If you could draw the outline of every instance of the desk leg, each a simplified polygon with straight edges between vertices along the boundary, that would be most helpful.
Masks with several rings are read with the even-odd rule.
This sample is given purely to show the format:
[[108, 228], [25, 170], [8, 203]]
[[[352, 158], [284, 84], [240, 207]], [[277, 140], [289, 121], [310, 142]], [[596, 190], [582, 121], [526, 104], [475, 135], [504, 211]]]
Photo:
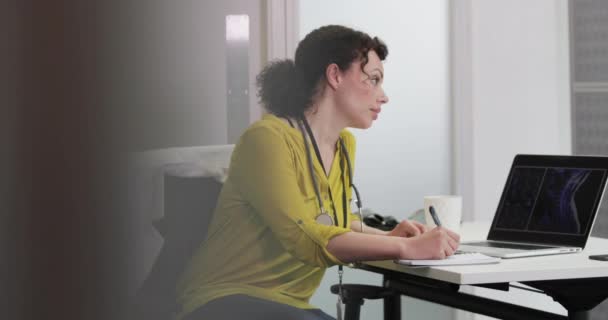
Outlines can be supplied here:
[[590, 312], [588, 311], [569, 311], [568, 314], [568, 319], [571, 320], [591, 320]]
[[[397, 294], [392, 296], [384, 298], [384, 320], [401, 320], [401, 294]], [[385, 288], [388, 284], [386, 276], [383, 281]]]
[[399, 295], [394, 295], [396, 296], [388, 297], [384, 298], [384, 320], [401, 320], [401, 296]]

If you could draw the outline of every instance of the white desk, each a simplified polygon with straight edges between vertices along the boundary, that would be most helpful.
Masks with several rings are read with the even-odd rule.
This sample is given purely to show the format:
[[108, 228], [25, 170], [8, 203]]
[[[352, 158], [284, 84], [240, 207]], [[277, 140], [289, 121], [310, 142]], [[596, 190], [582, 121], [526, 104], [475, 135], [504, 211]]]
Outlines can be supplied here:
[[[445, 299], [449, 302], [454, 299], [453, 291], [458, 289], [459, 285], [480, 285], [508, 290], [508, 283], [519, 282], [531, 285], [544, 291], [569, 310], [570, 318], [584, 319], [588, 317], [586, 302], [582, 302], [586, 307], [580, 307], [581, 299], [590, 295], [590, 292], [578, 292], [584, 288], [590, 288], [590, 284], [602, 283], [604, 287], [608, 286], [608, 262], [587, 259], [590, 254], [608, 253], [608, 239], [590, 238], [584, 251], [580, 253], [509, 259], [503, 259], [499, 264], [432, 267], [409, 267], [397, 264], [392, 261], [379, 261], [362, 263], [359, 267], [366, 270], [385, 274], [385, 285], [400, 288], [403, 294], [414, 296], [413, 292], [422, 287], [426, 286], [431, 295], [434, 288], [440, 296], [441, 287], [448, 288], [444, 293], [448, 295]], [[464, 240], [475, 240], [484, 239], [489, 224], [464, 224], [461, 231]], [[593, 304], [593, 299], [601, 299], [598, 303], [608, 295], [608, 289], [599, 288], [600, 292], [589, 298], [589, 304]], [[552, 318], [550, 314], [539, 313], [529, 318], [545, 316]], [[422, 293], [418, 298], [434, 299]], [[455, 292], [461, 298], [466, 299], [468, 295]], [[526, 311], [526, 308], [520, 307], [516, 313]], [[452, 306], [458, 307], [463, 305], [459, 302]], [[482, 305], [485, 301], [476, 301]], [[497, 304], [494, 308], [501, 308]]]
[[[392, 261], [386, 261], [366, 262], [366, 264], [405, 273], [462, 285], [510, 282], [516, 282], [581, 278], [608, 277], [608, 262], [589, 260], [588, 256], [594, 254], [608, 254], [608, 239], [591, 237], [583, 251], [579, 253], [532, 257], [508, 259], [503, 259], [499, 264], [481, 265], [430, 267], [409, 267], [397, 264]], [[462, 232], [464, 241], [484, 239], [482, 229], [488, 230], [485, 225], [473, 224], [463, 224]], [[475, 231], [472, 237], [470, 231]]]

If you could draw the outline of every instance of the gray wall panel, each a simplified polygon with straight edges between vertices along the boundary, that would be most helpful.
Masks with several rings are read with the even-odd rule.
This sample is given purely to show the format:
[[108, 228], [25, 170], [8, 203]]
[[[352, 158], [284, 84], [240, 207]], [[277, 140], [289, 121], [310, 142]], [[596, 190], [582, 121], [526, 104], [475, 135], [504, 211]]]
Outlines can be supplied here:
[[[608, 1], [602, 0], [572, 0], [571, 5], [571, 28], [572, 64], [573, 72], [571, 81], [572, 85], [573, 151], [577, 154], [585, 154], [608, 155]], [[604, 197], [602, 204], [592, 232], [592, 236], [603, 237], [608, 237], [608, 199]], [[591, 319], [605, 319], [608, 312], [608, 301], [605, 301], [594, 309], [591, 315]]]
[[575, 0], [573, 3], [572, 20], [573, 26], [573, 46], [575, 73], [574, 81], [603, 82], [608, 81], [608, 52], [608, 1], [602, 0]]

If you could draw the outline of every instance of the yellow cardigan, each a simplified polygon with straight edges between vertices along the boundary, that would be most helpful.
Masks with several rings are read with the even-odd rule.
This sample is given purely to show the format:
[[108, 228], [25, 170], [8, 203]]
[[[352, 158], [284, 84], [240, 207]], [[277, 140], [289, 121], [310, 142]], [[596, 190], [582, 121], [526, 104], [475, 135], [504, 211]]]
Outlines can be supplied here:
[[[339, 227], [322, 225], [314, 221], [320, 212], [308, 168], [307, 157], [301, 132], [272, 115], [265, 115], [263, 119], [251, 125], [242, 135], [233, 152], [228, 175], [222, 190], [205, 240], [196, 252], [177, 284], [178, 303], [183, 307], [177, 318], [182, 317], [208, 302], [219, 297], [235, 294], [244, 294], [305, 309], [314, 308], [308, 301], [318, 287], [327, 267], [343, 263], [325, 249], [331, 238], [350, 231], [351, 220], [359, 220], [347, 204], [347, 227], [343, 229], [341, 164], [343, 167], [348, 201], [352, 200], [347, 167], [338, 143], [329, 176], [324, 173], [309, 141], [314, 171], [318, 181], [325, 208], [333, 218], [331, 198], [337, 211]], [[353, 135], [347, 129], [340, 133], [354, 166], [355, 142]], [[330, 199], [328, 185], [333, 193]]]

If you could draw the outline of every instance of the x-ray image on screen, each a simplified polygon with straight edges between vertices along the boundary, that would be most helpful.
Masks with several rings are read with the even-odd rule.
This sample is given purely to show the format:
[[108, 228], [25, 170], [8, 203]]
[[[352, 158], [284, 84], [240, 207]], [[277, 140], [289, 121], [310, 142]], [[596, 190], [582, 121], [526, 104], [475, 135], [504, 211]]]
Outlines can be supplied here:
[[498, 218], [497, 227], [508, 229], [524, 229], [527, 225], [539, 191], [546, 168], [535, 168], [525, 167], [523, 168], [515, 168], [512, 174], [507, 191], [506, 197], [502, 204]]
[[604, 170], [569, 168], [551, 168], [515, 167], [512, 174], [510, 184], [498, 214], [497, 227], [504, 229], [514, 229], [524, 231], [546, 232], [572, 234], [584, 234], [591, 220], [592, 211], [596, 198], [600, 196], [601, 186], [605, 174]]
[[599, 170], [579, 169], [556, 169], [548, 169], [528, 228], [530, 230], [554, 232], [574, 234], [580, 234], [584, 233], [589, 222], [595, 200], [599, 193], [593, 190], [600, 190], [599, 186], [603, 177], [603, 172]]

